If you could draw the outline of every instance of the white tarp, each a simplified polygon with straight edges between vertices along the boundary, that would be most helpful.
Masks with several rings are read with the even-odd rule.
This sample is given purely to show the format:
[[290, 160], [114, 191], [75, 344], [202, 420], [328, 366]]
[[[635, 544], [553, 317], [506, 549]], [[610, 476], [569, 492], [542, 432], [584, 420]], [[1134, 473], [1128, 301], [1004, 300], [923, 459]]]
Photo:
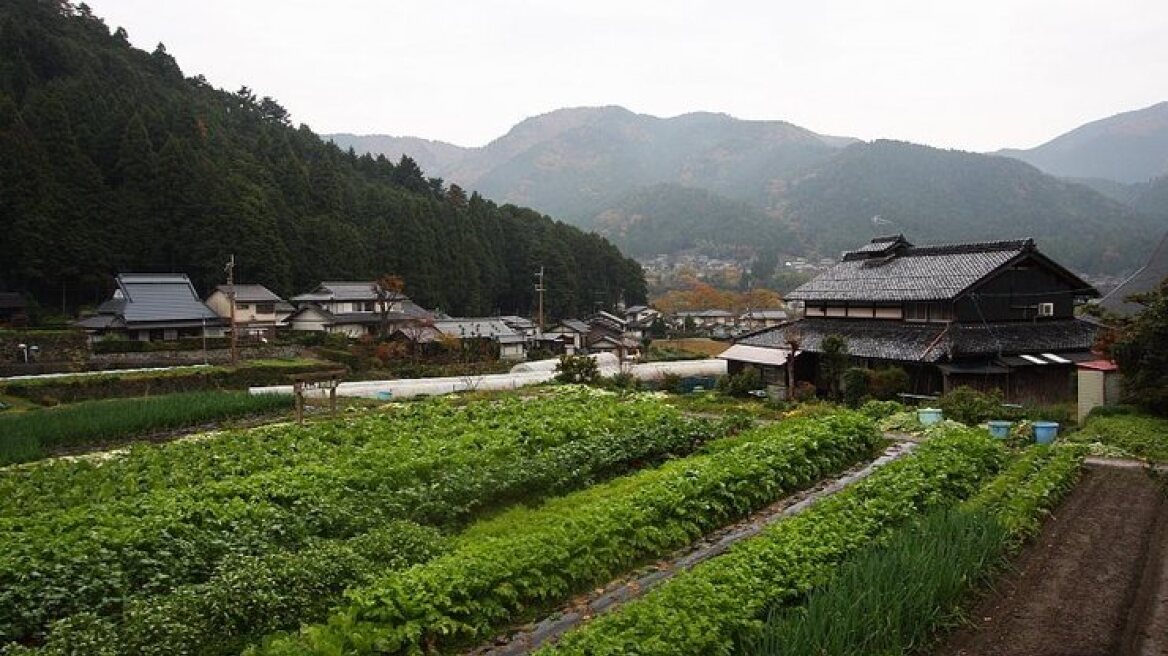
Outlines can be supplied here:
[[739, 344], [735, 344], [716, 357], [725, 360], [731, 360], [771, 366], [780, 366], [785, 365], [788, 359], [788, 350], [782, 349], [750, 346]]

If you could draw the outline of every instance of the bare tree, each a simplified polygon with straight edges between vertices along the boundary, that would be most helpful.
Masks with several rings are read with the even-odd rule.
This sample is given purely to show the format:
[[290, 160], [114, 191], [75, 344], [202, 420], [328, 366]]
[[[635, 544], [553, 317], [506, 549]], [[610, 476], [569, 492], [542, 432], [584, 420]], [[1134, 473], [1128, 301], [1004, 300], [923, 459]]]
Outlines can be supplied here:
[[394, 305], [407, 297], [403, 293], [405, 285], [404, 281], [400, 276], [389, 274], [383, 274], [374, 282], [372, 289], [376, 299], [375, 308], [379, 315], [379, 336], [383, 338], [389, 335], [389, 315]]

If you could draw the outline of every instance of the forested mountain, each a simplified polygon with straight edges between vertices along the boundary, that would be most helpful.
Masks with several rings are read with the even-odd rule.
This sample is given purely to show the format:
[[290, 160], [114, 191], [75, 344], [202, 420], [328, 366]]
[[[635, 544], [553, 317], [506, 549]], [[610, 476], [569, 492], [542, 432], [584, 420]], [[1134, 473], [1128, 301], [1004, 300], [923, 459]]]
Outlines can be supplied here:
[[1034, 237], [1044, 252], [1077, 271], [1106, 272], [1129, 270], [1140, 264], [1165, 226], [1162, 220], [1139, 213], [1084, 186], [1056, 179], [1016, 160], [889, 141], [851, 145], [827, 163], [792, 181], [783, 198], [782, 215], [808, 240], [826, 254], [836, 254], [880, 233], [903, 233], [917, 243]]
[[[876, 233], [902, 230], [918, 241], [947, 241], [1033, 235], [1042, 242], [1044, 249], [1071, 267], [1089, 273], [1116, 273], [1136, 268], [1166, 224], [1128, 206], [1140, 192], [1136, 186], [1101, 179], [1083, 180], [1087, 186], [1059, 180], [1017, 160], [886, 141], [859, 143], [852, 139], [826, 137], [784, 122], [742, 121], [718, 114], [691, 114], [669, 119], [638, 115], [619, 107], [564, 109], [525, 120], [504, 136], [480, 149], [442, 150], [437, 170], [453, 181], [468, 182], [500, 198], [528, 204], [608, 236], [630, 254], [641, 255], [698, 248], [710, 253], [738, 245], [765, 250], [775, 243], [794, 254], [833, 256]], [[1127, 126], [1154, 124], [1159, 109], [1151, 108]], [[359, 150], [377, 146], [371, 137], [343, 141]], [[1140, 147], [1151, 154], [1157, 143], [1154, 129]], [[409, 149], [399, 140], [392, 147]], [[1157, 152], [1168, 157], [1168, 146]]]
[[391, 161], [398, 162], [403, 155], [413, 159], [419, 167], [433, 175], [443, 176], [452, 163], [461, 159], [467, 150], [457, 145], [414, 137], [398, 137], [383, 135], [356, 135], [343, 133], [327, 135], [327, 139], [345, 151], [352, 148], [359, 154], [383, 155]]
[[270, 98], [257, 98], [245, 88], [234, 94], [212, 88], [200, 77], [187, 78], [161, 45], [152, 54], [131, 47], [123, 30], [113, 32], [84, 6], [50, 0], [4, 0], [0, 10], [0, 287], [32, 293], [44, 303], [91, 303], [104, 299], [112, 274], [121, 271], [181, 271], [189, 273], [202, 291], [221, 280], [228, 256], [237, 255], [239, 281], [263, 283], [284, 294], [306, 290], [323, 279], [368, 279], [385, 272], [403, 275], [408, 293], [420, 303], [460, 314], [526, 310], [532, 303], [533, 272], [543, 265], [548, 271], [547, 305], [552, 315], [576, 314], [624, 296], [628, 301], [643, 301], [646, 289], [640, 267], [604, 240], [520, 207], [500, 205], [425, 175], [413, 160], [350, 155], [323, 141], [305, 126], [291, 127], [288, 112]]
[[1011, 149], [1000, 150], [997, 154], [1023, 160], [1052, 175], [1076, 178], [1096, 178], [1126, 183], [1145, 182], [1154, 177], [1168, 174], [1168, 102], [1162, 102], [1146, 108], [1123, 113], [1088, 123], [1034, 148], [1025, 150]]
[[594, 217], [590, 227], [617, 245], [624, 252], [637, 257], [699, 249], [709, 255], [753, 254], [758, 251], [801, 253], [807, 250], [797, 239], [789, 225], [746, 203], [729, 199], [707, 190], [691, 188], [669, 183], [663, 183], [634, 190]]
[[[634, 113], [619, 106], [562, 109], [528, 119], [483, 148], [466, 149], [462, 156], [436, 169], [442, 176], [501, 200], [530, 205], [581, 224], [619, 201], [627, 193], [641, 186], [666, 183], [703, 188], [743, 201], [763, 206], [773, 186], [781, 184], [784, 175], [825, 159], [851, 139], [823, 136], [783, 121], [745, 121], [722, 114], [691, 113], [669, 119]], [[361, 142], [345, 140], [360, 152], [376, 151], [376, 136]]]
[[1130, 204], [1137, 210], [1149, 215], [1163, 217], [1168, 220], [1168, 174], [1145, 183], [1132, 186], [1133, 194]]

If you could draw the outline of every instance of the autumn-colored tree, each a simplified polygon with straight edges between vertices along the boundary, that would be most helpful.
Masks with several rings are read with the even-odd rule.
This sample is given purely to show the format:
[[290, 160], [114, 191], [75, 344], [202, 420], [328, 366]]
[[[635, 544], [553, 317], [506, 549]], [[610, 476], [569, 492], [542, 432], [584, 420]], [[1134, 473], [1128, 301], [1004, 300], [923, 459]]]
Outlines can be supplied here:
[[400, 276], [389, 274], [382, 274], [373, 285], [373, 291], [376, 297], [375, 308], [379, 315], [379, 336], [387, 338], [389, 331], [389, 315], [394, 304], [405, 298], [404, 291], [405, 285], [404, 281]]

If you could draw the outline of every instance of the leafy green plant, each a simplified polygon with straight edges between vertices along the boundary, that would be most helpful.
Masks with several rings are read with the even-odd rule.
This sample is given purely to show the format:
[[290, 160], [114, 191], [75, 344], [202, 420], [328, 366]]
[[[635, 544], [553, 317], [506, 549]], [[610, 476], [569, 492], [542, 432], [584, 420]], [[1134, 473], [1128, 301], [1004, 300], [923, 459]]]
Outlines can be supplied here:
[[850, 407], [858, 407], [869, 395], [868, 370], [861, 367], [853, 367], [844, 371], [841, 380], [842, 393], [844, 403]]
[[459, 526], [475, 513], [503, 504], [579, 488], [602, 476], [610, 476], [668, 454], [682, 454], [727, 429], [721, 424], [682, 417], [678, 411], [648, 399], [623, 400], [574, 388], [542, 399], [479, 403], [456, 408], [442, 401], [408, 405], [388, 414], [363, 415], [302, 427], [291, 425], [244, 431], [216, 439], [133, 449], [127, 457], [106, 463], [64, 463], [3, 472], [0, 488], [13, 496], [0, 498], [0, 633], [8, 641], [37, 634], [51, 620], [85, 610], [112, 616], [121, 614], [128, 598], [164, 594], [180, 586], [208, 581], [221, 563], [241, 556], [300, 550], [317, 540], [349, 539], [402, 519], [442, 526]]
[[828, 579], [840, 563], [886, 535], [894, 527], [930, 509], [940, 508], [971, 495], [1004, 461], [1006, 451], [976, 430], [949, 433], [920, 445], [913, 454], [879, 469], [872, 475], [792, 518], [773, 524], [756, 537], [740, 542], [724, 555], [675, 576], [671, 581], [570, 633], [556, 645], [536, 652], [542, 656], [616, 654], [722, 655], [732, 653], [739, 637], [759, 631], [761, 614], [774, 605], [794, 601]]
[[1090, 416], [1082, 428], [1068, 438], [1075, 442], [1099, 443], [1105, 446], [1118, 449], [1132, 457], [1162, 462], [1168, 461], [1168, 419], [1143, 414], [1117, 414], [1106, 412]]
[[419, 653], [482, 638], [530, 608], [564, 600], [574, 592], [603, 581], [645, 559], [656, 558], [723, 524], [871, 453], [879, 439], [870, 422], [850, 413], [829, 417], [771, 425], [732, 440], [712, 454], [691, 457], [552, 502], [539, 509], [514, 511], [469, 530], [456, 550], [427, 564], [382, 578], [366, 588], [349, 592], [351, 603], [334, 613], [327, 624], [304, 628], [299, 635], [270, 641], [255, 654], [343, 653]]
[[762, 388], [764, 384], [760, 372], [755, 367], [746, 367], [739, 373], [720, 378], [718, 382], [718, 391], [733, 397], [746, 397], [751, 392]]

